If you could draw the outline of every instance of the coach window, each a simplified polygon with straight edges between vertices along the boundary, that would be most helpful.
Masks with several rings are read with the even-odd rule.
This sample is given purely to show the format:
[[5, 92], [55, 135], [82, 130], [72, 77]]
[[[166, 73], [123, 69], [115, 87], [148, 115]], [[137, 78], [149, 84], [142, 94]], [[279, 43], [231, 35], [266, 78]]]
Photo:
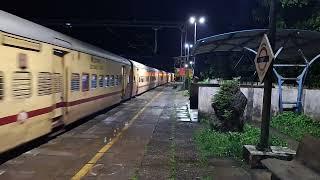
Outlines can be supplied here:
[[51, 73], [47, 72], [39, 72], [38, 75], [38, 96], [43, 96], [52, 94], [52, 84]]
[[61, 93], [62, 91], [62, 77], [60, 73], [54, 73], [52, 74], [52, 78], [53, 90], [52, 88], [53, 93]]
[[89, 91], [89, 74], [85, 73], [83, 73], [82, 76], [82, 91]]
[[104, 82], [103, 84], [104, 80], [104, 79], [102, 75], [100, 75], [99, 78], [99, 87], [104, 87]]
[[111, 75], [110, 78], [110, 86], [114, 86], [114, 75]]
[[109, 87], [110, 85], [110, 83], [109, 80], [110, 82], [109, 77], [111, 76], [107, 75], [105, 77], [105, 87]]
[[110, 86], [115, 86], [114, 79], [114, 75], [111, 75], [110, 78]]
[[1, 101], [4, 97], [4, 81], [3, 74], [4, 73], [0, 72], [0, 99]]
[[91, 89], [96, 89], [97, 87], [97, 75], [95, 74], [93, 74], [91, 78]]
[[117, 86], [118, 82], [117, 83], [118, 79], [117, 75], [115, 75], [114, 78], [114, 86]]
[[12, 80], [12, 89], [13, 97], [17, 99], [22, 99], [31, 97], [31, 77], [32, 79], [31, 74], [30, 72], [18, 71], [17, 71], [13, 73]]
[[121, 75], [119, 75], [119, 85], [121, 85], [123, 76]]
[[115, 78], [115, 86], [118, 86], [120, 84], [119, 81], [119, 75], [116, 75]]
[[72, 73], [71, 78], [71, 91], [80, 91], [80, 75], [77, 73]]

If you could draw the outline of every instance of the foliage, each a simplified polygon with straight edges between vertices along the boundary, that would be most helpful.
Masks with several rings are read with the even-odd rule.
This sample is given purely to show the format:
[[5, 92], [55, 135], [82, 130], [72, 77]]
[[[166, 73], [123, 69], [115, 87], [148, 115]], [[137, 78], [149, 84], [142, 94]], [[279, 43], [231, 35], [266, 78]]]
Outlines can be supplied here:
[[320, 123], [314, 121], [309, 117], [305, 115], [299, 114], [297, 114], [293, 112], [285, 112], [272, 118], [271, 125], [273, 127], [277, 129], [281, 132], [290, 136], [299, 141], [307, 134], [309, 134], [316, 137], [320, 137]]
[[[240, 160], [242, 159], [243, 149], [243, 145], [250, 144], [254, 144], [252, 145], [258, 144], [259, 139], [260, 135], [260, 129], [257, 128], [250, 125], [245, 125], [243, 133], [236, 132], [232, 132], [222, 133], [211, 129], [207, 126], [204, 128], [196, 132], [194, 138], [201, 155], [205, 159], [212, 157], [229, 157], [234, 158]], [[272, 145], [287, 146], [286, 142], [278, 137], [271, 136], [270, 142]]]
[[233, 96], [238, 89], [240, 88], [239, 86], [239, 82], [236, 80], [225, 80], [221, 85], [219, 90], [217, 94], [215, 94], [212, 100], [213, 103], [217, 104], [218, 108], [220, 109], [224, 109], [229, 110], [230, 108], [231, 103], [233, 100]]
[[[170, 155], [169, 153], [170, 159], [170, 163], [169, 161], [170, 167], [170, 178], [168, 179], [173, 180], [177, 179], [176, 178], [177, 170], [176, 151], [176, 144], [174, 140], [173, 142], [172, 140], [170, 147]], [[174, 122], [171, 126], [171, 134], [170, 138], [173, 140], [175, 139], [175, 129], [176, 127]]]
[[297, 6], [302, 7], [306, 5], [308, 5], [309, 1], [310, 0], [280, 0], [281, 3], [283, 7], [288, 7]]
[[183, 92], [183, 96], [189, 96], [189, 90], [184, 90]]
[[222, 116], [224, 119], [222, 120], [229, 121], [230, 121], [232, 117], [233, 110], [231, 106], [231, 105], [234, 100], [234, 95], [239, 89], [240, 88], [239, 83], [237, 80], [227, 80], [222, 83], [218, 92], [218, 93], [213, 96], [212, 101], [215, 105], [217, 109], [222, 110], [223, 110]]
[[209, 80], [209, 78], [205, 78], [204, 80], [197, 82], [200, 84], [205, 84], [209, 83], [210, 78]]

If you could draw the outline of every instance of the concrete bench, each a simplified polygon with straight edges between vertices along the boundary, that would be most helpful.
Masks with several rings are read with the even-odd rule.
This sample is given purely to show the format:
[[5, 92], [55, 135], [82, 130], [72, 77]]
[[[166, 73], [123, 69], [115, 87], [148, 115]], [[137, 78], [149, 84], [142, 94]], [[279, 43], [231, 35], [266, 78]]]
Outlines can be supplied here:
[[272, 173], [271, 180], [279, 180], [277, 179], [286, 180], [320, 180], [320, 140], [311, 136], [305, 136], [299, 144], [296, 156], [292, 161], [285, 161], [271, 158], [267, 159], [261, 161], [263, 165], [269, 169]]

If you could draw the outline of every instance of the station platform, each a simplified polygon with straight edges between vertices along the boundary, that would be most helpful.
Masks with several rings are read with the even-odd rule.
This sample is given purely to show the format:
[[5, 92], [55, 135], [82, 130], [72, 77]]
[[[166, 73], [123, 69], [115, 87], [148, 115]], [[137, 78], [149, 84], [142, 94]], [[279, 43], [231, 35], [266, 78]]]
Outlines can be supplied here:
[[66, 132], [31, 150], [24, 153], [19, 156], [4, 163], [0, 167], [0, 179], [42, 179], [71, 179], [90, 178], [95, 177], [101, 179], [129, 179], [135, 173], [135, 169], [141, 162], [146, 147], [152, 135], [157, 123], [161, 119], [169, 119], [174, 105], [172, 87], [159, 87], [154, 89], [115, 107], [106, 113], [100, 114], [86, 122]]
[[253, 173], [232, 160], [215, 158], [205, 166], [199, 166], [202, 162], [193, 139], [194, 132], [202, 126], [190, 115], [188, 108], [188, 98], [180, 88], [175, 89], [168, 85], [154, 89], [121, 104], [105, 112], [99, 113], [85, 121], [71, 128], [67, 131], [7, 161], [0, 165], [0, 180], [20, 179], [45, 180], [66, 180], [70, 179], [101, 180], [153, 179], [157, 180], [168, 179], [211, 179], [207, 177], [217, 179], [257, 179]]

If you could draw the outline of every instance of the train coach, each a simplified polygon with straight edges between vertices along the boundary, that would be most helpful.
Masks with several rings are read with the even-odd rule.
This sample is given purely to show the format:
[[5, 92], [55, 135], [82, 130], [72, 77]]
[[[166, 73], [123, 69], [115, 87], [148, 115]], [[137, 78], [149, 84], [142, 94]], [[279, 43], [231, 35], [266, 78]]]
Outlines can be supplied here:
[[0, 10], [0, 100], [0, 153], [49, 133], [57, 126], [67, 125], [93, 113], [106, 108], [168, 82], [167, 73], [124, 58], [39, 25]]

